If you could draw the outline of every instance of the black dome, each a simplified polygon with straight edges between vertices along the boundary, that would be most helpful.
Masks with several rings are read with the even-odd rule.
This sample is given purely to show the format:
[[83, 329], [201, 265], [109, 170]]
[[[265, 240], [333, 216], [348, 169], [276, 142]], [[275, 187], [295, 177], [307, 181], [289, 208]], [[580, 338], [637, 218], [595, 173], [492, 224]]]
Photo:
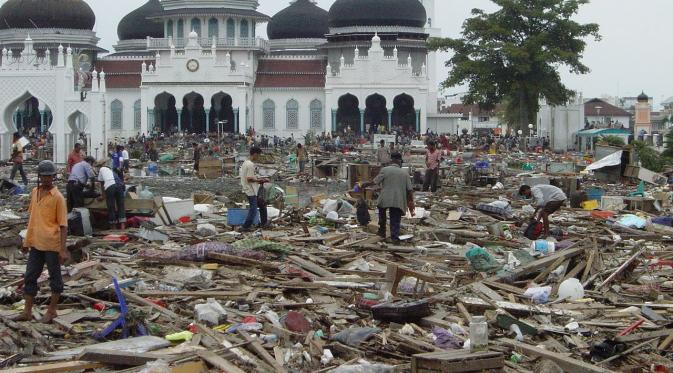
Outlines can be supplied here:
[[92, 30], [95, 24], [96, 18], [94, 13], [87, 3], [82, 0], [8, 0], [0, 9], [0, 29], [17, 28], [58, 28], [73, 29]]
[[330, 9], [329, 14], [329, 27], [336, 27], [361, 26], [393, 26], [424, 27], [427, 20], [427, 14], [425, 9], [419, 0], [337, 0]]
[[162, 38], [164, 35], [164, 29], [162, 23], [146, 19], [151, 15], [161, 13], [163, 9], [159, 0], [150, 0], [139, 8], [128, 14], [120, 21], [117, 32], [119, 40], [147, 39], [145, 37]]
[[649, 101], [649, 99], [648, 95], [644, 93], [644, 90], [637, 98], [638, 101], [640, 102], [644, 102]]
[[270, 39], [291, 39], [314, 38], [324, 38], [329, 31], [328, 24], [328, 12], [317, 6], [310, 0], [297, 0], [288, 7], [282, 10], [273, 16], [267, 27], [267, 34]]

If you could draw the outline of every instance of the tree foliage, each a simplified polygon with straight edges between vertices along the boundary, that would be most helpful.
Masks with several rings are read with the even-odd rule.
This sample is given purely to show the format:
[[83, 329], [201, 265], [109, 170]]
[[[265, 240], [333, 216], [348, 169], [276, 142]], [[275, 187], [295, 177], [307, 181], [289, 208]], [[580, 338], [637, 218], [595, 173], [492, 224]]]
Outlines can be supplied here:
[[642, 141], [633, 141], [632, 144], [635, 148], [639, 159], [642, 166], [643, 167], [654, 172], [662, 172], [665, 167], [673, 164], [673, 159], [669, 157], [664, 154], [660, 154], [654, 149]]
[[665, 151], [664, 149], [663, 155], [667, 157], [673, 158], [673, 130], [671, 130], [665, 135], [664, 139]]
[[623, 138], [619, 136], [611, 135], [606, 135], [608, 136], [603, 136], [600, 138], [600, 142], [606, 143], [607, 145], [616, 147], [620, 147], [625, 145], [625, 142]]
[[500, 9], [492, 14], [480, 9], [472, 9], [472, 17], [465, 21], [461, 38], [434, 38], [429, 41], [430, 50], [453, 51], [453, 55], [445, 64], [451, 69], [448, 77], [442, 84], [446, 88], [467, 84], [469, 90], [463, 100], [467, 104], [478, 104], [486, 109], [491, 109], [501, 102], [505, 104], [505, 117], [511, 129], [523, 129], [533, 122], [539, 109], [539, 100], [543, 98], [552, 105], [564, 105], [576, 94], [562, 83], [558, 69], [565, 66], [571, 73], [586, 74], [591, 70], [581, 62], [586, 45], [585, 38], [592, 36], [600, 41], [598, 24], [581, 24], [571, 19], [588, 0], [492, 0]]

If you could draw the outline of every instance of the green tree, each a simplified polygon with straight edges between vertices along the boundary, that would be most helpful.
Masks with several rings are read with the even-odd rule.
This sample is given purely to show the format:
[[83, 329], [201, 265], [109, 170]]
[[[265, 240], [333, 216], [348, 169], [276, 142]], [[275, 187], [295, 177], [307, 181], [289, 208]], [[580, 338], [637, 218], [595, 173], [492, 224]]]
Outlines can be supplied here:
[[480, 9], [472, 9], [473, 17], [465, 20], [461, 38], [433, 38], [427, 43], [430, 50], [453, 51], [453, 55], [445, 64], [451, 69], [448, 77], [442, 84], [446, 88], [467, 84], [468, 88], [463, 101], [467, 104], [478, 104], [486, 109], [491, 109], [501, 102], [505, 104], [505, 119], [510, 127], [516, 130], [527, 128], [528, 124], [535, 122], [541, 97], [553, 105], [564, 105], [576, 94], [562, 83], [558, 68], [565, 67], [575, 74], [586, 74], [591, 70], [582, 63], [581, 59], [586, 46], [585, 38], [592, 36], [597, 40], [601, 40], [598, 24], [581, 24], [571, 19], [588, 0], [490, 0], [501, 8], [492, 14]]
[[623, 138], [619, 136], [611, 135], [606, 135], [608, 136], [603, 136], [600, 138], [600, 142], [606, 143], [607, 145], [616, 147], [620, 147], [625, 145], [625, 142]]
[[669, 158], [673, 158], [673, 130], [669, 130], [669, 132], [665, 135], [664, 140], [665, 149], [662, 154], [664, 156]]

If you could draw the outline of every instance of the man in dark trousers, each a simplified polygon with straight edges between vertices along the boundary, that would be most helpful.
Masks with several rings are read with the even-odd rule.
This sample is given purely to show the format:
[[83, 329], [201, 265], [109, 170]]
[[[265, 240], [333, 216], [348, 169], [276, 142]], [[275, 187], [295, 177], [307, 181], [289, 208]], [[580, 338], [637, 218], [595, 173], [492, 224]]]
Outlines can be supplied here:
[[391, 164], [383, 168], [375, 178], [374, 183], [381, 186], [381, 190], [378, 201], [379, 219], [379, 228], [378, 235], [385, 238], [386, 234], [386, 227], [387, 213], [390, 212], [390, 225], [391, 239], [394, 244], [399, 244], [400, 240], [401, 218], [406, 213], [407, 209], [411, 209], [412, 217], [415, 213], [415, 208], [413, 202], [413, 187], [409, 173], [401, 168], [402, 162], [402, 155], [398, 153], [391, 154]]
[[[77, 208], [84, 207], [84, 200], [86, 197], [93, 198], [98, 196], [95, 192], [95, 180], [96, 176], [93, 170], [95, 159], [88, 155], [84, 160], [77, 163], [73, 166], [68, 178], [68, 183], [66, 188], [68, 212], [71, 212], [73, 208]], [[89, 187], [87, 192], [84, 191], [87, 186]]]
[[27, 186], [28, 182], [26, 174], [23, 167], [23, 147], [20, 142], [21, 136], [18, 132], [13, 134], [13, 142], [11, 147], [12, 151], [11, 156], [11, 161], [13, 162], [13, 166], [11, 172], [10, 179], [13, 181], [16, 175], [17, 171], [19, 172], [23, 182], [24, 186]]
[[48, 308], [41, 321], [49, 324], [57, 315], [57, 309], [60, 297], [64, 286], [61, 271], [61, 265], [70, 257], [66, 247], [67, 231], [67, 209], [65, 199], [54, 184], [57, 172], [56, 168], [51, 161], [42, 161], [38, 166], [38, 186], [32, 190], [29, 211], [29, 218], [26, 237], [23, 243], [24, 250], [29, 251], [24, 281], [25, 306], [23, 311], [15, 321], [32, 321], [32, 310], [38, 290], [38, 280], [46, 263], [49, 275], [49, 283], [52, 292]]

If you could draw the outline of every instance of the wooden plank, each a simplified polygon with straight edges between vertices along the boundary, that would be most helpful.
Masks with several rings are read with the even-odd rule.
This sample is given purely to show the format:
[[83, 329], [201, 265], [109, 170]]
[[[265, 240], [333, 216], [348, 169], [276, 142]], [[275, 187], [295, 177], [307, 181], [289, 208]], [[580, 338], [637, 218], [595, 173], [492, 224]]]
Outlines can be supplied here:
[[[508, 277], [514, 280], [517, 280], [531, 274], [556, 262], [559, 258], [570, 259], [584, 252], [585, 248], [577, 246], [585, 241], [584, 240], [574, 243], [573, 247], [560, 251], [558, 251], [553, 254], [521, 266], [521, 267], [515, 269]], [[498, 276], [493, 276], [487, 279], [490, 281], [496, 282], [500, 280]]]
[[155, 310], [172, 319], [177, 322], [187, 322], [182, 317], [167, 309], [151, 302], [129, 291], [123, 290], [122, 291], [127, 300], [134, 302], [134, 303], [149, 307]]
[[246, 331], [239, 330], [239, 334], [244, 337], [246, 341], [250, 342], [250, 345], [257, 355], [263, 360], [274, 368], [277, 373], [287, 373], [287, 370], [275, 360], [275, 358], [270, 355], [257, 339], [253, 339]]
[[575, 359], [568, 357], [564, 355], [546, 350], [521, 342], [505, 338], [498, 340], [507, 346], [511, 347], [526, 354], [532, 354], [552, 361], [558, 364], [563, 369], [568, 372], [579, 373], [611, 373], [612, 371]]
[[275, 270], [279, 269], [277, 265], [273, 265], [263, 261], [250, 259], [231, 255], [220, 253], [208, 253], [207, 258], [222, 262], [230, 264], [257, 267], [265, 269]]
[[595, 289], [600, 289], [604, 287], [614, 280], [617, 276], [623, 272], [629, 265], [644, 253], [648, 249], [643, 248], [624, 262], [620, 267], [616, 270], [604, 281]]
[[665, 336], [673, 335], [673, 329], [665, 329], [663, 330], [659, 330], [650, 332], [636, 333], [624, 336], [619, 336], [615, 338], [616, 341], [624, 343], [637, 342], [646, 340], [654, 338], [667, 337]]
[[480, 282], [476, 282], [471, 284], [472, 289], [477, 292], [483, 294], [489, 298], [494, 301], [504, 301], [505, 299], [499, 294], [482, 283]]
[[301, 267], [306, 270], [322, 277], [333, 277], [336, 275], [333, 273], [328, 271], [322, 267], [312, 262], [303, 259], [295, 255], [290, 255], [292, 256], [288, 256], [288, 259]]
[[538, 283], [539, 283], [547, 278], [551, 272], [563, 264], [563, 262], [567, 259], [563, 258], [558, 258], [556, 261], [546, 268], [539, 274], [534, 278], [533, 282]]
[[206, 298], [218, 298], [237, 297], [244, 296], [248, 294], [248, 292], [240, 291], [179, 291], [175, 292], [165, 291], [140, 291], [133, 293], [142, 297], [183, 297]]
[[673, 340], [673, 330], [661, 343], [657, 348], [658, 351], [662, 351], [666, 350]]
[[167, 358], [167, 356], [148, 353], [138, 353], [115, 350], [110, 350], [91, 348], [85, 348], [83, 352], [77, 357], [77, 360], [86, 361], [126, 366], [138, 366], [143, 365], [149, 362]]
[[41, 365], [37, 365], [29, 367], [8, 369], [2, 371], [10, 373], [56, 373], [76, 371], [80, 371], [105, 367], [105, 365], [97, 362], [79, 361], [71, 361], [69, 362], [63, 362]]
[[481, 282], [489, 287], [494, 288], [515, 294], [516, 295], [522, 296], [525, 292], [525, 290], [518, 287], [498, 282], [492, 281], [484, 280]]
[[228, 373], [246, 373], [244, 371], [215, 353], [211, 351], [199, 351], [197, 355], [211, 365]]

